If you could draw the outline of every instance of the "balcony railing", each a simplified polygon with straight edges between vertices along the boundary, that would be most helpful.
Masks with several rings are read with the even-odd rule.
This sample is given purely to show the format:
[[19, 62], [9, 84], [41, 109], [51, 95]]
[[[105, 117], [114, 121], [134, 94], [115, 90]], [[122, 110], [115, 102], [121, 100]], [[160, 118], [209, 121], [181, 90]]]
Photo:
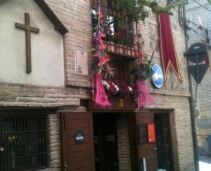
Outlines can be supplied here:
[[[107, 52], [115, 55], [116, 56], [121, 56], [127, 58], [138, 58], [135, 56], [135, 52], [137, 49], [137, 47], [135, 47], [135, 43], [134, 36], [137, 32], [137, 23], [131, 22], [126, 22], [122, 23], [122, 19], [128, 20], [127, 16], [124, 18], [123, 14], [121, 14], [105, 6], [101, 6], [101, 11], [103, 14], [104, 32], [106, 35], [105, 40], [107, 44], [107, 48], [106, 50]], [[98, 23], [97, 14], [96, 16], [97, 10], [97, 5], [92, 5], [92, 17], [93, 35], [97, 34], [96, 33], [96, 28]]]

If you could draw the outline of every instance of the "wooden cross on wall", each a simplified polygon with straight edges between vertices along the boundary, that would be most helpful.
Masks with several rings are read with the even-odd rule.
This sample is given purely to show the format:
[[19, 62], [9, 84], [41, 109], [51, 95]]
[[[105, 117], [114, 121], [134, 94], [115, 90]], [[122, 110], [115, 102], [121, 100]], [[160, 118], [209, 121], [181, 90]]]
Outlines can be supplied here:
[[15, 27], [20, 29], [24, 29], [25, 30], [26, 38], [26, 72], [29, 73], [31, 72], [31, 39], [30, 32], [39, 33], [39, 29], [37, 28], [31, 27], [30, 24], [30, 17], [29, 13], [25, 13], [25, 26], [24, 24], [16, 23], [15, 22]]

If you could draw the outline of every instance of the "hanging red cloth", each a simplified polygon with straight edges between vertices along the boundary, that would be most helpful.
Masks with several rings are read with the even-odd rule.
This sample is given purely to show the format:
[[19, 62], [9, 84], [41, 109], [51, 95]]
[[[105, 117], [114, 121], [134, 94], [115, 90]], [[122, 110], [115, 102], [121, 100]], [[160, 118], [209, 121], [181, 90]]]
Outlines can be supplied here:
[[173, 70], [181, 83], [182, 81], [181, 75], [180, 73], [178, 63], [177, 55], [175, 50], [173, 38], [171, 26], [170, 18], [169, 14], [163, 13], [162, 13], [158, 15], [160, 26], [160, 35], [161, 51], [161, 55], [163, 67], [165, 79], [165, 81], [168, 73], [169, 66], [170, 68], [171, 66]]

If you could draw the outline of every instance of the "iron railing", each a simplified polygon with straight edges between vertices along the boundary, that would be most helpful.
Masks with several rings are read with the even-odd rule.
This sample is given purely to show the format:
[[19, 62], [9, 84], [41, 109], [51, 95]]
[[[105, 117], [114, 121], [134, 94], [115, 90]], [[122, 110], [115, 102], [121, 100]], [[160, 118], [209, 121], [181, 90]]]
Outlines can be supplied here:
[[[112, 9], [106, 6], [101, 5], [101, 11], [103, 14], [104, 32], [106, 36], [105, 39], [107, 46], [107, 47], [106, 51], [111, 54], [120, 55], [127, 58], [136, 58], [135, 52], [137, 48], [135, 45], [134, 35], [137, 34], [137, 23], [131, 21], [125, 15], [125, 18], [120, 18], [120, 16], [124, 16], [118, 12], [114, 9]], [[96, 30], [98, 23], [97, 15], [96, 15], [98, 11], [98, 7], [95, 3], [91, 6], [92, 10], [92, 19], [93, 35], [96, 35]]]
[[0, 145], [1, 149], [0, 154], [0, 171], [24, 171], [35, 170], [47, 167], [47, 139], [46, 132], [47, 134], [46, 123], [46, 115], [43, 116], [31, 116], [15, 117], [11, 116], [7, 117], [0, 117]]

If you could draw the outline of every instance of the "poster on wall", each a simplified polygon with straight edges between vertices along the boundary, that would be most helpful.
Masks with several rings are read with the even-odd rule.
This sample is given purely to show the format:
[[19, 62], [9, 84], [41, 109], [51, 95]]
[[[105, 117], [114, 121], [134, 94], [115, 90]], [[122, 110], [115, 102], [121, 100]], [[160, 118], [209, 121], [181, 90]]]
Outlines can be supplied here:
[[80, 50], [75, 50], [76, 64], [75, 69], [76, 67], [76, 74], [79, 75], [83, 75], [88, 76], [88, 53], [86, 51]]
[[154, 124], [147, 124], [148, 134], [148, 141], [149, 143], [156, 142], [155, 133], [155, 128]]

